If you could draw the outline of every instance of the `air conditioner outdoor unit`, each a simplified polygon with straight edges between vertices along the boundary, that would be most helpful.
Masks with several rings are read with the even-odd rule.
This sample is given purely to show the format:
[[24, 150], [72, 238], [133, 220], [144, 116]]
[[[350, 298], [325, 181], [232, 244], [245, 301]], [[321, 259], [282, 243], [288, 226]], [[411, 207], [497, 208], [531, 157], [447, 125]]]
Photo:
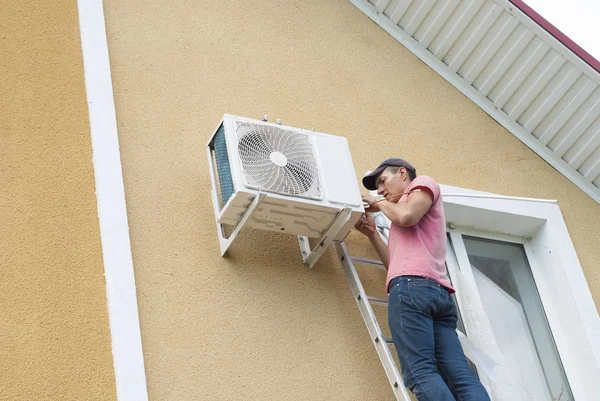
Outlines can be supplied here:
[[[207, 146], [212, 185], [212, 197], [222, 256], [242, 228], [247, 227], [297, 235], [305, 264], [312, 266], [332, 241], [343, 241], [364, 210], [348, 144], [345, 138], [272, 123], [229, 115], [225, 115], [210, 139]], [[227, 239], [225, 235], [224, 225], [235, 227]], [[309, 248], [308, 238], [318, 239], [313, 250]]]

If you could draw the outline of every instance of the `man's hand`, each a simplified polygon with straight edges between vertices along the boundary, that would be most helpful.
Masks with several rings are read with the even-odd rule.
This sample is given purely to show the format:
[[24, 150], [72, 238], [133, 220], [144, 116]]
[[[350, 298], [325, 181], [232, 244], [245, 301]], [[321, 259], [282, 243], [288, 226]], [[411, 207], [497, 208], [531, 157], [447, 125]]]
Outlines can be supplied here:
[[369, 212], [374, 212], [381, 211], [376, 203], [381, 200], [381, 199], [371, 195], [362, 195], [362, 199], [363, 203], [369, 204], [369, 207], [365, 206], [365, 209]]
[[356, 224], [355, 223], [355, 228], [360, 232], [366, 236], [370, 238], [377, 232], [375, 223], [372, 217], [369, 213], [364, 213]]
[[374, 247], [382, 262], [387, 271], [389, 266], [388, 257], [388, 250], [387, 245], [377, 231], [375, 221], [369, 213], [364, 213], [361, 217], [357, 223], [355, 224], [355, 228], [363, 234], [368, 237], [370, 241]]

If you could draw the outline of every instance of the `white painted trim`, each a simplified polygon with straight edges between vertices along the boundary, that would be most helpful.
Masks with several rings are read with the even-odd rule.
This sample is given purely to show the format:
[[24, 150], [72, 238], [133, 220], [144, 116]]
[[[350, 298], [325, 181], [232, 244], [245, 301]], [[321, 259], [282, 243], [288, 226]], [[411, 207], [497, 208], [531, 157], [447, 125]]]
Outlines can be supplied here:
[[515, 200], [531, 202], [540, 203], [558, 203], [558, 200], [542, 199], [515, 197], [499, 195], [487, 195], [464, 194], [446, 193], [442, 194], [445, 198], [452, 197], [460, 197], [479, 198], [496, 199], [511, 200]]
[[[541, 203], [558, 203], [558, 200], [545, 199], [533, 198], [527, 198], [510, 196], [496, 195], [486, 194], [482, 195], [463, 193], [442, 193], [444, 198], [453, 197], [479, 198], [494, 199], [515, 200], [532, 202]], [[375, 196], [380, 199], [384, 199], [384, 195], [378, 195], [375, 190], [371, 192], [376, 194], [372, 196]]]
[[479, 230], [471, 228], [461, 227], [456, 227], [452, 226], [454, 227], [449, 227], [449, 231], [454, 230], [459, 230], [463, 235], [481, 238], [491, 240], [505, 242], [516, 244], [525, 244], [528, 239], [524, 237], [520, 237], [496, 232], [491, 232]]
[[92, 145], [96, 192], [106, 284], [106, 289], [117, 397], [121, 401], [144, 401], [148, 399], [134, 276], [119, 148], [116, 119], [102, 0], [78, 0], [79, 21]]
[[[365, 0], [348, 0], [426, 64], [476, 104], [521, 141], [600, 204], [600, 190], [592, 183], [570, 166], [562, 159], [541, 143], [523, 127], [513, 120], [476, 89], [425, 48], [418, 42], [383, 14], [376, 11], [372, 4]], [[511, 12], [519, 17], [519, 13]]]
[[521, 23], [523, 24], [542, 40], [547, 43], [556, 51], [561, 55], [569, 62], [573, 64], [590, 79], [597, 84], [600, 85], [600, 74], [592, 67], [580, 57], [572, 51], [556, 38], [512, 3], [507, 0], [494, 0], [495, 2], [514, 17]]
[[[523, 237], [528, 238], [523, 244], [553, 336], [575, 399], [580, 400], [597, 400], [597, 379], [600, 375], [600, 318], [558, 205], [549, 203], [534, 203], [526, 201], [486, 198], [463, 197], [443, 199], [448, 223], [467, 233], [491, 233], [488, 237], [506, 238]], [[486, 193], [441, 185], [442, 193], [486, 194]]]

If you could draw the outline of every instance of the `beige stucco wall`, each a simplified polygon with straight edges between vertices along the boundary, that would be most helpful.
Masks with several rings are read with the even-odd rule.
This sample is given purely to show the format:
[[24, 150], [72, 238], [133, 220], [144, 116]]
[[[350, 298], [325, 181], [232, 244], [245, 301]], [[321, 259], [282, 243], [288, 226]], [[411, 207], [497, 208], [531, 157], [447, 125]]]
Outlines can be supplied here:
[[[244, 232], [227, 258], [220, 258], [210, 197], [205, 144], [224, 112], [257, 118], [266, 113], [291, 125], [348, 137], [358, 176], [387, 156], [402, 156], [413, 162], [421, 174], [429, 174], [442, 183], [509, 195], [558, 199], [597, 304], [600, 300], [600, 273], [595, 267], [600, 254], [598, 247], [600, 206], [536, 155], [345, 0], [177, 2], [104, 0], [136, 279], [149, 394], [152, 400], [392, 400], [392, 395], [345, 279], [330, 252], [311, 272], [301, 266], [296, 238], [263, 232]], [[381, 295], [385, 277], [372, 272], [365, 281]], [[354, 235], [349, 242], [364, 249], [364, 240]]]
[[100, 240], [94, 186], [92, 156], [76, 5], [75, 1], [29, 2], [4, 0], [0, 4], [0, 189], [0, 308], [2, 312], [0, 327], [0, 400], [111, 400], [116, 399]]

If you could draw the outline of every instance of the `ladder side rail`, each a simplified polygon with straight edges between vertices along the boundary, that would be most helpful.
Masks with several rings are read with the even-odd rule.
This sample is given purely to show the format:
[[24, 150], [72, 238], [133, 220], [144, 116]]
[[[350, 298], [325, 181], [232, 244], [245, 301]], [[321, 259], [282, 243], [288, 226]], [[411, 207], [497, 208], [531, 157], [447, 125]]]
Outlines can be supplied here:
[[334, 244], [344, 272], [347, 278], [360, 311], [371, 338], [387, 376], [393, 391], [398, 401], [412, 401], [404, 385], [400, 374], [375, 316], [354, 265], [344, 243], [335, 241]]

